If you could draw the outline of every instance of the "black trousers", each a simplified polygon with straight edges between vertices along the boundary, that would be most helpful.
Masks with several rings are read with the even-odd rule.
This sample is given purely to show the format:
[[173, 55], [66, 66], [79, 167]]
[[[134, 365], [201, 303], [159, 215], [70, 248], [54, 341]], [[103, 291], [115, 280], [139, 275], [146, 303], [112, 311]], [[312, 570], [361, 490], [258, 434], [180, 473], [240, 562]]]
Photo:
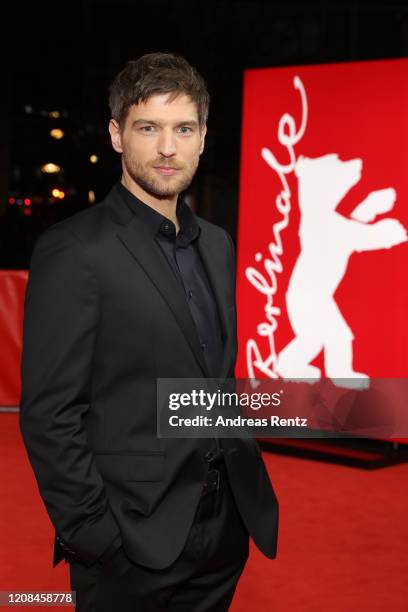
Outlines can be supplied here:
[[249, 536], [240, 516], [228, 482], [225, 465], [221, 463], [217, 468], [220, 477], [219, 490], [211, 492], [214, 482], [214, 472], [205, 488], [211, 491], [201, 498], [192, 527], [182, 553], [170, 567], [159, 570], [149, 568], [134, 563], [125, 556], [122, 547], [114, 556], [113, 561], [104, 566], [98, 562], [89, 567], [77, 562], [70, 562], [71, 590], [76, 591], [76, 612], [160, 612], [166, 610], [173, 612], [224, 612], [228, 610], [239, 578], [247, 561], [249, 548]]

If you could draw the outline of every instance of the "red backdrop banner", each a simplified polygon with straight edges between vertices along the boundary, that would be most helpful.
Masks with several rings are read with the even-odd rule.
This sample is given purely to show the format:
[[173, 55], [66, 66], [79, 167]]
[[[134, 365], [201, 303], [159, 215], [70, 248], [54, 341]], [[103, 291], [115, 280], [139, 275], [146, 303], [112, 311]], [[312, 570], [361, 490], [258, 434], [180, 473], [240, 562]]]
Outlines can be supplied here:
[[0, 407], [13, 407], [18, 406], [20, 397], [20, 374], [22, 339], [22, 329], [24, 306], [24, 298], [28, 274], [26, 270], [0, 270], [0, 344], [1, 348], [0, 355]]
[[408, 255], [406, 232], [408, 225], [408, 78], [408, 59], [250, 70], [245, 72], [244, 91], [237, 275], [239, 349], [238, 377], [406, 377], [408, 373], [408, 285], [407, 281]]

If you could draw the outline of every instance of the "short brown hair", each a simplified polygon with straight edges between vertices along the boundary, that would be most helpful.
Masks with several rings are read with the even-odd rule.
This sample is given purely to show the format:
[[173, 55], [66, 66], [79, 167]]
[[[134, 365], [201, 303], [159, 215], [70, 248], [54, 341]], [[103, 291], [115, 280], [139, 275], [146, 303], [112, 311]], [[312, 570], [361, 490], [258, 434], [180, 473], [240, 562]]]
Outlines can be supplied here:
[[209, 94], [203, 77], [183, 57], [170, 53], [151, 53], [142, 56], [138, 59], [128, 61], [125, 67], [115, 78], [109, 88], [109, 104], [112, 118], [122, 125], [126, 119], [129, 107], [134, 104], [145, 102], [153, 95], [169, 93], [169, 101], [173, 100], [181, 93], [187, 94], [197, 106], [199, 124], [201, 128], [207, 123], [209, 104]]

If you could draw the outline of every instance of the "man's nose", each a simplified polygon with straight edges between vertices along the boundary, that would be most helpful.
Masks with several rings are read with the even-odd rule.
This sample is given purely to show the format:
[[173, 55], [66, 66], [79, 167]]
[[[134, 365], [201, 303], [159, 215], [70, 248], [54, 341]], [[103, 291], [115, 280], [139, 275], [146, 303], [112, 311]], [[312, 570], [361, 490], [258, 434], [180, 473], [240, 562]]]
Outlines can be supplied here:
[[175, 136], [172, 130], [167, 130], [163, 129], [161, 133], [159, 138], [158, 145], [158, 153], [165, 157], [170, 157], [176, 154], [176, 147]]

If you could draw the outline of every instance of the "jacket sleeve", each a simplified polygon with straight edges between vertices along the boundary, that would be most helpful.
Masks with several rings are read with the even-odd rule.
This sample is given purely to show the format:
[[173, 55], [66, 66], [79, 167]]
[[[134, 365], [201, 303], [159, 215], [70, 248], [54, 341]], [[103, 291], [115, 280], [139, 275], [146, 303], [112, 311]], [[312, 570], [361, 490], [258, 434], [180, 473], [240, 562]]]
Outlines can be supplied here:
[[72, 233], [58, 224], [48, 229], [37, 242], [32, 257], [24, 305], [23, 344], [21, 373], [20, 427], [30, 461], [36, 477], [40, 493], [59, 540], [70, 554], [77, 555], [85, 565], [91, 565], [120, 533], [109, 506], [103, 482], [88, 444], [84, 423], [90, 406], [92, 375], [92, 363], [97, 334], [99, 301], [98, 285], [85, 245]]

